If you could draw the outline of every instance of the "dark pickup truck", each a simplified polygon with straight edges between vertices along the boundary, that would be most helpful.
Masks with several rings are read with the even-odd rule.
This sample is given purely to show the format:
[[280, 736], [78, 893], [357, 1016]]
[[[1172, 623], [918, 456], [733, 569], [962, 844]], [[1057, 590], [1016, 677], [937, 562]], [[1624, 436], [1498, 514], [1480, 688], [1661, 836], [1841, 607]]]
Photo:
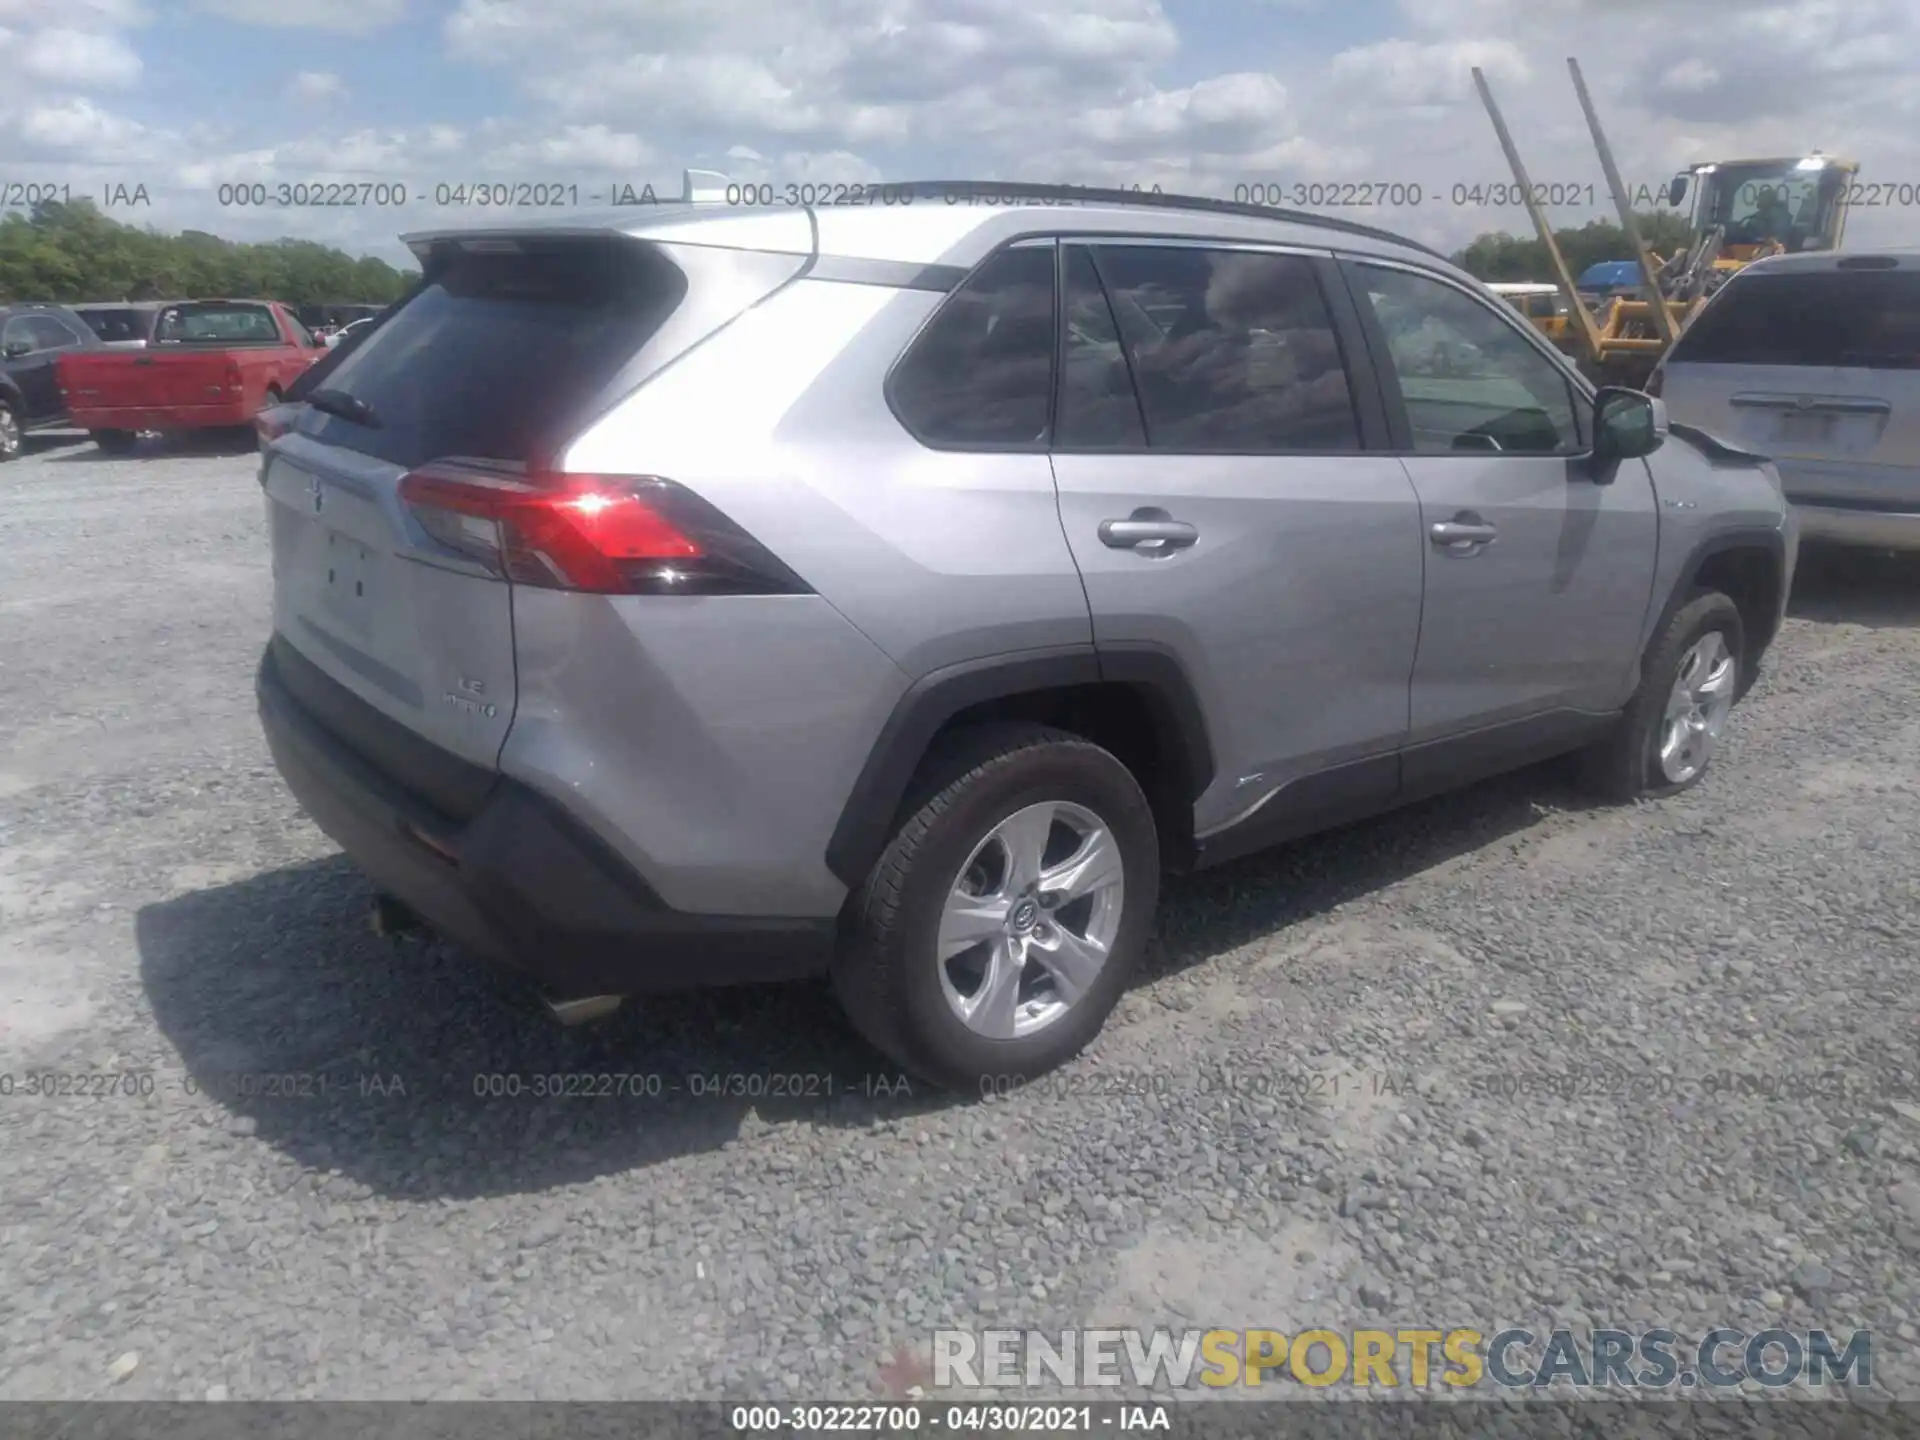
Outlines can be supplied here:
[[138, 433], [248, 427], [262, 410], [278, 403], [295, 380], [329, 351], [283, 305], [272, 301], [219, 299], [172, 303], [161, 308], [145, 348], [130, 350], [94, 350], [61, 358], [58, 378], [73, 425], [88, 430], [102, 450], [129, 449]]

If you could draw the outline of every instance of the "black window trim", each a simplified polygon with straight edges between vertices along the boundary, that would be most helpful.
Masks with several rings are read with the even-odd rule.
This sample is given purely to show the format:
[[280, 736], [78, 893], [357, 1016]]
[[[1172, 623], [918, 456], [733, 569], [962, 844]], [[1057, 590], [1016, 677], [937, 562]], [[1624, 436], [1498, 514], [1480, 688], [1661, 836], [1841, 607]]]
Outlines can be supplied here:
[[[889, 366], [882, 387], [883, 399], [894, 419], [915, 442], [930, 451], [960, 454], [1050, 454], [1057, 400], [1059, 344], [1062, 328], [1062, 308], [1060, 248], [1057, 235], [1049, 231], [1015, 235], [993, 248], [941, 297]], [[1038, 250], [1044, 247], [1053, 250], [1054, 372], [1050, 383], [1045, 430], [1039, 440], [1011, 442], [970, 441], [957, 443], [927, 439], [907, 420], [895, 396], [896, 375], [929, 330], [984, 269], [1005, 253], [1018, 249]]]
[[[1056, 289], [1057, 333], [1055, 408], [1050, 414], [1048, 435], [1056, 433], [1060, 365], [1065, 352], [1065, 256], [1072, 246], [1087, 249], [1111, 312], [1113, 294], [1097, 252], [1105, 248], [1174, 248], [1278, 254], [1308, 261], [1329, 319], [1346, 376], [1355, 419], [1356, 445], [1349, 447], [1310, 449], [1185, 450], [1153, 445], [1137, 383], [1134, 391], [1148, 443], [1144, 447], [1051, 445], [1050, 454], [1105, 457], [1142, 455], [1205, 458], [1342, 458], [1385, 450], [1389, 442], [1386, 415], [1367, 350], [1361, 338], [1356, 316], [1346, 313], [1352, 302], [1339, 275], [1333, 252], [1325, 247], [1286, 242], [1211, 239], [1192, 235], [1170, 236], [1137, 235], [1131, 232], [1075, 232], [1057, 235]], [[1121, 330], [1123, 351], [1132, 376], [1132, 357]]]
[[[1384, 405], [1390, 441], [1384, 452], [1401, 458], [1486, 460], [1491, 457], [1545, 461], [1589, 461], [1593, 453], [1591, 412], [1596, 395], [1595, 388], [1570, 361], [1505, 301], [1488, 302], [1487, 298], [1451, 276], [1430, 267], [1359, 252], [1342, 251], [1335, 256], [1372, 361], [1370, 369]], [[1569, 452], [1495, 452], [1484, 450], [1440, 451], [1416, 449], [1413, 445], [1411, 423], [1384, 332], [1372, 310], [1356, 270], [1363, 267], [1397, 270], [1447, 286], [1488, 312], [1554, 365], [1569, 386], [1580, 450]]]

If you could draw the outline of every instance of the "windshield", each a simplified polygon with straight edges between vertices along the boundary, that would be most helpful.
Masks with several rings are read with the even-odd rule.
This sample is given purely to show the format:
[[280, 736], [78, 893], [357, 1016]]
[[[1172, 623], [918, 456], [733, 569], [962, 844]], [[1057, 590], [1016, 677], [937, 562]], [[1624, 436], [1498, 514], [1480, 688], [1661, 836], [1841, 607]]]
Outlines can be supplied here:
[[1703, 176], [1706, 192], [1702, 223], [1723, 225], [1727, 243], [1755, 245], [1779, 242], [1790, 252], [1831, 247], [1826, 232], [1834, 192], [1829, 181], [1823, 194], [1823, 180], [1837, 171], [1802, 171], [1791, 165], [1734, 165]]
[[269, 308], [261, 304], [221, 302], [201, 302], [167, 307], [162, 311], [154, 332], [153, 343], [283, 344], [280, 331]]

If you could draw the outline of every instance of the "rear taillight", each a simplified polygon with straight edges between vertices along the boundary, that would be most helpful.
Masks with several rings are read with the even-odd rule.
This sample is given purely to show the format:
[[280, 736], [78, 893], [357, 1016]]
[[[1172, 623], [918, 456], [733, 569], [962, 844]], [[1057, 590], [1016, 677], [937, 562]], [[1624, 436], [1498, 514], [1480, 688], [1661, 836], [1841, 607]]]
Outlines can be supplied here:
[[521, 585], [609, 594], [694, 595], [810, 593], [805, 582], [726, 516], [686, 488], [662, 478], [543, 473], [529, 477], [453, 462], [438, 462], [405, 475], [399, 494], [424, 531], [436, 542]]
[[225, 385], [230, 390], [239, 391], [242, 387], [243, 381], [242, 372], [238, 364], [233, 361], [229, 361], [226, 366], [225, 377]]

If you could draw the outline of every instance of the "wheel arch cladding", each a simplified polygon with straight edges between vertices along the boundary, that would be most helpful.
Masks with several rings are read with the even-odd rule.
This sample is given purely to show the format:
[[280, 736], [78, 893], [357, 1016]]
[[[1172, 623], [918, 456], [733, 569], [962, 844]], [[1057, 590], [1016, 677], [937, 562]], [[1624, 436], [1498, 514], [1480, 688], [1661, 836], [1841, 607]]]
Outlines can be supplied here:
[[858, 887], [884, 850], [925, 760], [942, 736], [960, 726], [1016, 718], [1053, 725], [1104, 746], [1129, 766], [1153, 804], [1165, 856], [1177, 862], [1191, 846], [1192, 804], [1212, 782], [1216, 767], [1205, 719], [1191, 682], [1175, 655], [1155, 647], [1070, 646], [976, 659], [944, 667], [916, 680], [894, 708], [848, 796], [826, 850], [826, 864], [847, 886]]
[[1755, 529], [1730, 532], [1708, 538], [1695, 548], [1681, 574], [1680, 581], [1662, 616], [1663, 623], [1700, 588], [1725, 592], [1739, 610], [1745, 634], [1745, 654], [1740, 657], [1745, 681], [1750, 682], [1778, 630], [1784, 598], [1785, 568], [1785, 537], [1780, 531]]

